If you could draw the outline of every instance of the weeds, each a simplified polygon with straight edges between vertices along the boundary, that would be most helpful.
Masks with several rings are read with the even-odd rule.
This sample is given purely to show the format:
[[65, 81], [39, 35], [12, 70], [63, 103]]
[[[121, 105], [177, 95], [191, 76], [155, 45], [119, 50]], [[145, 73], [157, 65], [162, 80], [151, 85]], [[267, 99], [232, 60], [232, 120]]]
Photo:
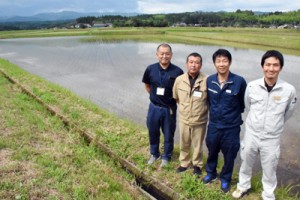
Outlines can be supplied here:
[[0, 198], [3, 199], [145, 199], [134, 187], [129, 184], [133, 181], [133, 177], [127, 176], [122, 176], [123, 172], [109, 157], [102, 155], [95, 147], [87, 145], [80, 137], [78, 133], [66, 129], [60, 120], [56, 117], [51, 115], [40, 105], [6, 81], [3, 76], [0, 76], [0, 90], [2, 94], [0, 97], [1, 104], [0, 105], [0, 132], [1, 138], [5, 138], [5, 141], [1, 139], [0, 146]]
[[[42, 106], [13, 86], [0, 75], [0, 114], [0, 130], [1, 138], [5, 137], [5, 142], [0, 141], [0, 162], [6, 165], [0, 165], [0, 199], [74, 199], [78, 198], [97, 199], [144, 199], [131, 185], [135, 178], [125, 172], [109, 157], [105, 155], [95, 147], [93, 143], [89, 145], [81, 138], [79, 134], [71, 128], [67, 129], [61, 121], [55, 116], [50, 115]], [[159, 168], [160, 161], [151, 166], [145, 164], [149, 156], [148, 135], [144, 128], [110, 114], [91, 103], [56, 85], [47, 82], [20, 69], [6, 61], [0, 60], [0, 68], [23, 84], [33, 87], [32, 91], [38, 96], [46, 97], [47, 103], [55, 108], [78, 126], [88, 131], [95, 133], [98, 139], [114, 150], [116, 154], [121, 156], [136, 164], [144, 173], [149, 174], [157, 178], [162, 182], [175, 189], [183, 198], [196, 199], [230, 199], [230, 193], [226, 195], [220, 192], [220, 184], [217, 182], [208, 186], [201, 183], [200, 179], [192, 176], [190, 171], [182, 175], [174, 173], [178, 164], [179, 148], [176, 144], [174, 151], [174, 160], [164, 169]], [[253, 192], [244, 199], [259, 199], [261, 190], [260, 176], [254, 176], [253, 181]], [[276, 198], [281, 199], [293, 199], [289, 195], [291, 188], [287, 187], [276, 191]]]

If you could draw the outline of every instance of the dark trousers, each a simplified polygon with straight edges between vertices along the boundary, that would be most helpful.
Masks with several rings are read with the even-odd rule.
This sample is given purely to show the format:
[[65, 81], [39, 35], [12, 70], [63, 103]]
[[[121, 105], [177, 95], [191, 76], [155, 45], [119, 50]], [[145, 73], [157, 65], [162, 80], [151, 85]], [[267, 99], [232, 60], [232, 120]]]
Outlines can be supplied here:
[[217, 177], [217, 170], [216, 170], [218, 162], [218, 155], [220, 151], [223, 153], [224, 161], [224, 165], [221, 172], [219, 177], [222, 182], [231, 182], [231, 179], [234, 166], [234, 161], [236, 157], [240, 147], [240, 126], [229, 128], [223, 129], [219, 129], [209, 124], [208, 128], [206, 140], [206, 144], [208, 149], [208, 157], [206, 165], [206, 170], [207, 174], [213, 177]]
[[150, 153], [155, 156], [158, 157], [160, 156], [159, 143], [160, 145], [160, 129], [161, 129], [164, 135], [164, 151], [162, 155], [162, 159], [170, 161], [173, 153], [174, 145], [174, 135], [176, 127], [176, 108], [173, 108], [172, 112], [169, 108], [157, 106], [152, 103], [150, 103], [147, 117], [147, 125], [149, 133], [150, 147]]

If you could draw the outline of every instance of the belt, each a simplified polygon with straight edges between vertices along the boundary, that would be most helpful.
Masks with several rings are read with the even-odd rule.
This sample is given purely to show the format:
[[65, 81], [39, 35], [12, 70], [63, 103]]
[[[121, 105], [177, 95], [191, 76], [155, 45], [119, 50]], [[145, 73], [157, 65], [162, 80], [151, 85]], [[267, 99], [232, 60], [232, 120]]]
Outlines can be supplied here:
[[169, 108], [169, 106], [167, 106], [160, 104], [151, 102], [153, 105], [164, 108]]

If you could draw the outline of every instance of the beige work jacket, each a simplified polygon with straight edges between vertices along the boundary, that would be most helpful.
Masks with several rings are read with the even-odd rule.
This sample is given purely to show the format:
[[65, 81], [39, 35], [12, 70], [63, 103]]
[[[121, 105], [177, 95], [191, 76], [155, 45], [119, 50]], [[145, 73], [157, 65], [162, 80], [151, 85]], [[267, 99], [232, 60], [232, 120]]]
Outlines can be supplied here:
[[173, 98], [177, 101], [178, 105], [179, 115], [180, 120], [184, 123], [191, 126], [196, 125], [207, 123], [208, 117], [208, 110], [207, 93], [207, 89], [206, 82], [207, 76], [200, 72], [200, 73], [192, 89], [191, 89], [188, 72], [176, 78], [173, 88]]

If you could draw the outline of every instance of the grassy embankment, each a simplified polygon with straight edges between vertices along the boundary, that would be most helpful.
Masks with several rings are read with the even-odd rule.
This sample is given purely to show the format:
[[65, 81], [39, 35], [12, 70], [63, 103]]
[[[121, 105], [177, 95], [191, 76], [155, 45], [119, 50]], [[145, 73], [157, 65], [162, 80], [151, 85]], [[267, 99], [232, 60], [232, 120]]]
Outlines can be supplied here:
[[[49, 114], [46, 109], [29, 96], [21, 92], [20, 88], [10, 83], [0, 74], [0, 159], [0, 199], [96, 199], [121, 199], [125, 200], [134, 199], [146, 199], [133, 184], [135, 179], [123, 170], [108, 156], [102, 153], [93, 145], [88, 145], [75, 130], [66, 128], [60, 119]], [[58, 110], [63, 109], [75, 118], [85, 118], [85, 114], [91, 116], [86, 112], [76, 113], [80, 110], [79, 106], [85, 107], [86, 102], [74, 96], [65, 90], [54, 85], [49, 85], [39, 78], [33, 77], [25, 72], [20, 71], [17, 67], [10, 64], [0, 59], [0, 68], [10, 72], [8, 73], [16, 78], [25, 75], [20, 81], [25, 84], [48, 103], [55, 105]], [[103, 114], [105, 119], [110, 121], [107, 113]], [[90, 107], [92, 111], [98, 109]], [[78, 110], [71, 107], [78, 107]]]
[[[0, 77], [1, 102], [0, 107], [0, 130], [1, 138], [6, 138], [0, 142], [1, 165], [0, 198], [10, 198], [29, 199], [35, 197], [42, 199], [70, 199], [74, 198], [79, 199], [91, 198], [98, 199], [128, 199], [141, 198], [136, 190], [132, 189], [127, 182], [133, 182], [133, 178], [124, 172], [114, 163], [102, 153], [96, 150], [92, 143], [89, 147], [79, 138], [79, 134], [75, 131], [66, 129], [60, 121], [48, 113], [31, 98], [21, 93], [19, 89], [9, 84], [1, 75]], [[107, 145], [120, 156], [127, 159], [136, 164], [138, 168], [162, 181], [174, 189], [184, 197], [192, 199], [231, 199], [229, 195], [224, 195], [219, 192], [219, 183], [206, 187], [189, 173], [175, 175], [174, 170], [178, 165], [178, 146], [175, 147], [174, 160], [166, 169], [160, 170], [157, 165], [149, 167], [145, 164], [149, 154], [147, 132], [144, 128], [118, 118], [102, 110], [95, 105], [58, 86], [32, 75], [5, 61], [0, 60], [0, 68], [16, 79], [44, 101], [55, 108], [73, 122], [83, 129], [97, 134], [97, 138]], [[28, 32], [0, 33], [0, 37], [4, 37], [5, 34], [16, 37], [67, 35], [75, 34], [82, 35], [104, 35], [97, 38], [102, 40], [113, 39], [125, 39], [124, 33], [128, 32], [128, 39], [135, 39], [151, 41], [186, 41], [194, 44], [191, 38], [200, 33], [191, 31], [187, 33], [180, 29], [125, 29], [92, 29], [94, 30], [56, 31], [51, 34], [47, 31]], [[261, 186], [260, 181], [260, 175], [253, 177], [253, 184], [252, 193], [244, 199], [260, 199]], [[296, 199], [287, 194], [291, 187], [277, 188], [276, 195], [277, 199]], [[237, 179], [236, 172], [233, 178], [233, 189]], [[209, 35], [209, 30], [205, 29], [204, 34]], [[112, 36], [114, 30], [118, 33]], [[181, 40], [177, 39], [182, 35]]]

